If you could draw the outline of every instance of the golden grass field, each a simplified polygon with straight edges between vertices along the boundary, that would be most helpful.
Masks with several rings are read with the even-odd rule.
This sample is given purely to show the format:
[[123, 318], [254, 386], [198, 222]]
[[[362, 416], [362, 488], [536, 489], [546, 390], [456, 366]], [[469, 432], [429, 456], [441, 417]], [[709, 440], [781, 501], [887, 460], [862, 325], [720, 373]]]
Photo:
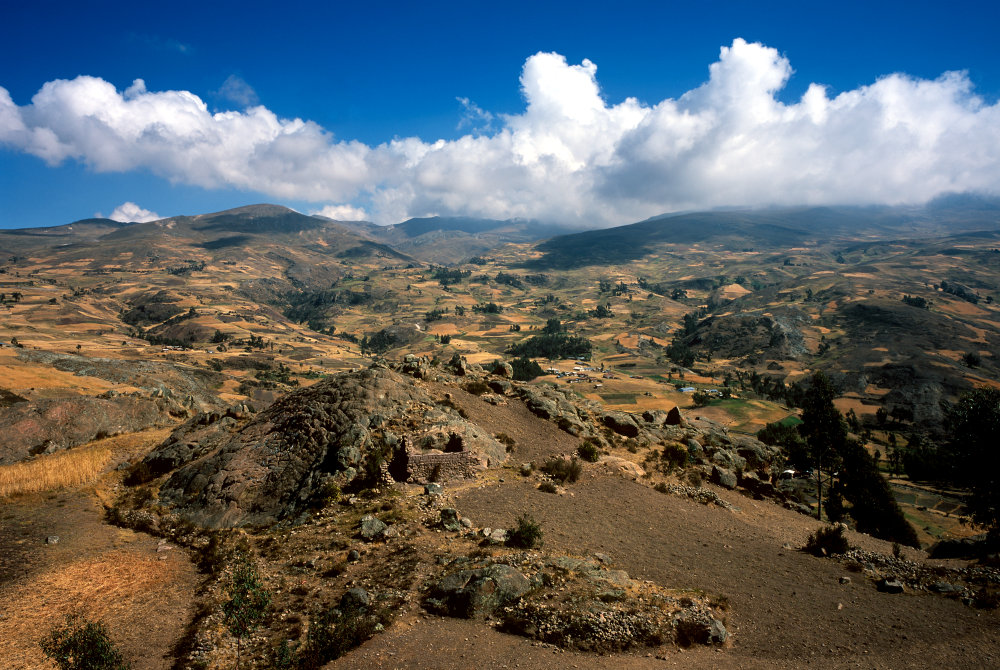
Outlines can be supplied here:
[[53, 490], [92, 482], [109, 462], [112, 456], [111, 450], [104, 446], [89, 446], [55, 453], [39, 457], [33, 460], [0, 467], [0, 498]]

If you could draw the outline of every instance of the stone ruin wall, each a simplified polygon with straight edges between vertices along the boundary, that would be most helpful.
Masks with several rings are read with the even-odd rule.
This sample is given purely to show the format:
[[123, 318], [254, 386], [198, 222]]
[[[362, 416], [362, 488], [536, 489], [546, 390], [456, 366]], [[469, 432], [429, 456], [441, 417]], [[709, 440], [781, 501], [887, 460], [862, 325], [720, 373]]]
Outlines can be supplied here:
[[408, 480], [415, 482], [429, 482], [437, 467], [436, 480], [444, 481], [473, 478], [483, 465], [479, 457], [471, 452], [464, 451], [451, 453], [420, 453], [408, 452], [407, 470]]

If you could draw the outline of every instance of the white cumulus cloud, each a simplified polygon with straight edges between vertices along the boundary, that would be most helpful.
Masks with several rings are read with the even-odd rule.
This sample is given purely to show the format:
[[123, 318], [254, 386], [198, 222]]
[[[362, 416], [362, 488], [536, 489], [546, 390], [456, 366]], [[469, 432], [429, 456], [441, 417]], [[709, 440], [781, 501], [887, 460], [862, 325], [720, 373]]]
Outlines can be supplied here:
[[133, 202], [127, 201], [114, 209], [108, 218], [115, 221], [122, 222], [138, 222], [140, 223], [158, 220], [162, 218], [154, 212], [145, 209]]
[[785, 104], [778, 97], [793, 72], [791, 63], [772, 47], [737, 39], [709, 67], [706, 82], [681, 96], [646, 105], [632, 98], [609, 102], [600, 91], [595, 62], [569, 63], [558, 53], [537, 53], [526, 60], [519, 80], [526, 107], [516, 115], [495, 115], [460, 97], [471, 133], [450, 141], [400, 137], [376, 146], [335, 138], [331, 132], [308, 120], [280, 118], [262, 105], [212, 114], [200, 97], [186, 91], [149, 91], [140, 79], [122, 93], [103, 79], [84, 76], [47, 82], [28, 104], [20, 106], [0, 87], [0, 144], [38, 157], [54, 165], [73, 159], [98, 172], [148, 170], [169, 180], [211, 188], [235, 188], [332, 207], [340, 218], [359, 216], [390, 224], [410, 216], [460, 214], [500, 218], [529, 217], [585, 225], [619, 224], [673, 210], [730, 205], [916, 203], [953, 190], [996, 192], [1000, 179], [1000, 103], [988, 104], [977, 96], [965, 72], [948, 72], [930, 81], [892, 73], [861, 87], [832, 96], [823, 84], [811, 84], [800, 100]]
[[369, 219], [369, 215], [363, 208], [359, 208], [348, 204], [341, 204], [339, 205], [328, 205], [319, 210], [310, 212], [311, 215], [317, 215], [340, 221], [365, 221]]

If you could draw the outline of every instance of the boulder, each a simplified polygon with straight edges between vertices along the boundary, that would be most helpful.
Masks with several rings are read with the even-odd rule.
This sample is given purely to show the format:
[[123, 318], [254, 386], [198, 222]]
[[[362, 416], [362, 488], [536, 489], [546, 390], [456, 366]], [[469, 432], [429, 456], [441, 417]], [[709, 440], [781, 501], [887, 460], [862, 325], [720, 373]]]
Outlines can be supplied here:
[[628, 437], [636, 437], [639, 433], [639, 428], [632, 416], [624, 412], [611, 411], [605, 413], [602, 417], [603, 423], [616, 433]]
[[896, 594], [903, 593], [904, 589], [903, 584], [896, 579], [884, 578], [877, 583], [877, 590], [885, 593]]
[[710, 482], [731, 490], [736, 488], [737, 484], [737, 479], [735, 474], [730, 470], [714, 465], [710, 477]]
[[365, 589], [358, 587], [354, 587], [344, 593], [340, 601], [340, 608], [345, 611], [356, 611], [370, 606], [372, 601], [370, 594]]
[[503, 362], [493, 365], [491, 372], [495, 375], [504, 378], [509, 379], [513, 379], [513, 368], [509, 363]]
[[372, 541], [384, 538], [389, 527], [373, 515], [369, 514], [362, 517], [359, 531], [361, 538], [367, 541]]
[[641, 415], [644, 422], [653, 426], [660, 426], [664, 424], [667, 418], [668, 414], [662, 410], [645, 410]]
[[450, 574], [435, 583], [430, 594], [425, 601], [425, 607], [433, 612], [450, 616], [468, 619], [483, 619], [491, 616], [502, 607], [517, 600], [531, 589], [531, 583], [527, 578], [513, 567], [500, 564], [495, 564], [484, 568], [465, 570]]
[[728, 634], [723, 624], [713, 617], [699, 613], [691, 616], [681, 617], [676, 623], [677, 641], [682, 646], [690, 646], [694, 644], [711, 645], [721, 645], [726, 641]]
[[447, 369], [453, 374], [457, 376], [465, 376], [468, 372], [465, 360], [456, 352], [446, 365]]
[[686, 427], [687, 423], [679, 409], [675, 406], [668, 412], [665, 420], [665, 424], [668, 425]]
[[511, 393], [513, 388], [512, 384], [505, 379], [491, 379], [486, 383], [492, 392], [502, 395], [507, 395]]
[[461, 520], [460, 516], [455, 508], [443, 508], [440, 513], [440, 524], [445, 530], [452, 531], [458, 531], [462, 529]]
[[406, 445], [386, 427], [406, 424], [416, 446], [430, 439], [434, 447], [446, 448], [453, 434], [460, 436], [462, 448], [482, 468], [507, 460], [506, 447], [432, 396], [412, 379], [381, 366], [336, 374], [306, 388], [286, 394], [235, 430], [221, 426], [222, 420], [205, 426], [185, 425], [144, 459], [153, 474], [174, 470], [160, 490], [160, 501], [193, 523], [212, 528], [249, 525], [267, 526], [283, 520], [298, 519], [330, 482], [345, 490], [358, 476], [375, 471], [384, 459], [392, 476], [398, 481], [406, 480]]

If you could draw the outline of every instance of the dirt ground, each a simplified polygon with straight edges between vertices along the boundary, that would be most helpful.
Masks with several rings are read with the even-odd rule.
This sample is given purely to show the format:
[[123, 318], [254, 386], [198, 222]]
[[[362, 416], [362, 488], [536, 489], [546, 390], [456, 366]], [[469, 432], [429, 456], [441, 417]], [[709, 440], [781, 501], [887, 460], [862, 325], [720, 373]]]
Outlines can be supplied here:
[[[103, 508], [92, 489], [23, 496], [4, 502], [0, 512], [0, 634], [0, 666], [7, 670], [55, 668], [42, 654], [37, 642], [71, 613], [82, 613], [92, 620], [104, 620], [111, 636], [136, 670], [159, 670], [172, 667], [172, 649], [193, 616], [193, 598], [200, 577], [184, 551], [161, 543], [154, 537], [104, 524]], [[58, 543], [46, 544], [48, 536], [58, 536]]]
[[[620, 476], [594, 474], [569, 487], [573, 496], [548, 495], [521, 481], [468, 489], [455, 497], [458, 510], [479, 525], [508, 527], [522, 510], [531, 513], [545, 530], [545, 549], [570, 555], [609, 554], [615, 566], [627, 570], [633, 578], [726, 596], [730, 607], [727, 624], [733, 640], [725, 649], [674, 649], [660, 659], [646, 656], [604, 657], [569, 652], [494, 631], [482, 624], [425, 616], [401, 622], [329, 668], [523, 668], [527, 669], [648, 667], [727, 668], [986, 668], [1000, 665], [1000, 617], [939, 596], [909, 593], [895, 596], [878, 592], [874, 584], [835, 561], [813, 557], [789, 547], [800, 547], [817, 522], [769, 504], [720, 490], [719, 494], [741, 509], [736, 513], [667, 495]], [[868, 549], [891, 552], [885, 543], [852, 533], [851, 542]], [[838, 582], [845, 575], [853, 580], [848, 585]]]

